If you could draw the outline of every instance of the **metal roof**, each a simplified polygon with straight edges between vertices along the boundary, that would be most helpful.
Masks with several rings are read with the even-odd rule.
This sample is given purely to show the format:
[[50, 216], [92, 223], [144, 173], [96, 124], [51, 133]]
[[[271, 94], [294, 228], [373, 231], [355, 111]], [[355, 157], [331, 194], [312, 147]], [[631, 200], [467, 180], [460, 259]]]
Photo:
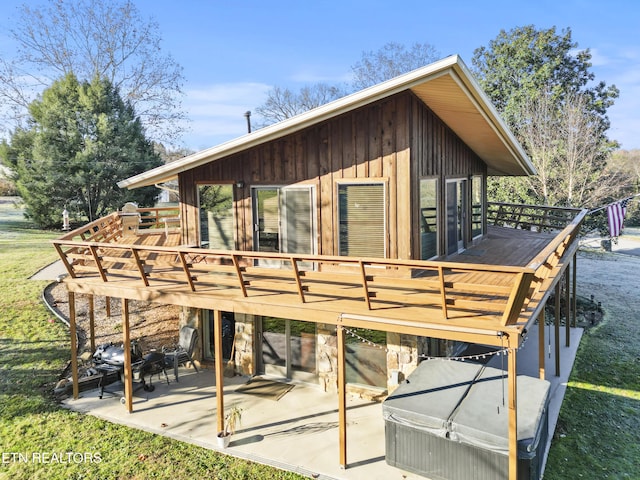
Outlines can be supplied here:
[[525, 152], [460, 57], [453, 55], [416, 70], [347, 96], [280, 122], [126, 179], [117, 184], [122, 188], [136, 188], [161, 183], [175, 178], [180, 173], [245, 150], [286, 136], [327, 120], [407, 90], [412, 91], [487, 164], [489, 175], [531, 175], [537, 172]]

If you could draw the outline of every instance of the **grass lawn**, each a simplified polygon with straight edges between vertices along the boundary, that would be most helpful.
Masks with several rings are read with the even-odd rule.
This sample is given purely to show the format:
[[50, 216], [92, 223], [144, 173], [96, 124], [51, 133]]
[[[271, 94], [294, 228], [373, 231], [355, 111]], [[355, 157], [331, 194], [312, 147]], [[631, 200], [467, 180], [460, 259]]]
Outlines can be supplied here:
[[545, 473], [545, 479], [640, 479], [640, 297], [637, 287], [640, 283], [637, 278], [640, 261], [633, 257], [619, 257], [621, 264], [629, 277], [617, 280], [613, 274], [608, 279], [610, 283], [619, 283], [625, 285], [616, 293], [616, 286], [602, 285], [603, 290], [611, 295], [603, 301], [605, 316], [602, 323], [586, 332], [580, 345], [561, 410], [558, 424], [553, 440]]
[[47, 240], [59, 236], [59, 232], [43, 232], [33, 229], [23, 220], [21, 212], [8, 203], [0, 203], [0, 479], [173, 479], [196, 478], [237, 479], [300, 479], [298, 475], [238, 459], [205, 449], [65, 410], [54, 401], [51, 395], [54, 386], [68, 361], [70, 344], [66, 328], [60, 322], [51, 322], [51, 316], [40, 300], [46, 282], [27, 280], [31, 275], [57, 258], [55, 251]]

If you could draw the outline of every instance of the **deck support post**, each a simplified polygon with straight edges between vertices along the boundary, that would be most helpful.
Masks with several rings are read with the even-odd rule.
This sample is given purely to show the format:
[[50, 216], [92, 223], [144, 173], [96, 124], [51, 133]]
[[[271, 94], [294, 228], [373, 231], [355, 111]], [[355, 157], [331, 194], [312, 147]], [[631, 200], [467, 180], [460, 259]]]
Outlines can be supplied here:
[[559, 280], [555, 287], [555, 352], [555, 374], [558, 378], [560, 375], [560, 327], [561, 313], [560, 309], [561, 305], [560, 301], [561, 289], [561, 283]]
[[509, 419], [509, 476], [509, 480], [517, 480], [518, 476], [517, 419], [517, 349], [510, 349], [508, 355], [508, 397]]
[[129, 302], [127, 298], [122, 298], [122, 317], [123, 337], [124, 359], [124, 392], [125, 406], [128, 412], [132, 413], [133, 409], [132, 402], [133, 391], [131, 351], [130, 331], [129, 312]]
[[568, 267], [565, 271], [565, 327], [566, 338], [565, 339], [565, 346], [568, 347], [570, 346], [570, 334], [571, 320], [570, 322], [571, 314], [571, 310], [570, 287], [570, 270]]
[[217, 416], [217, 431], [221, 433], [224, 429], [224, 419], [225, 415], [224, 408], [224, 396], [223, 392], [224, 386], [224, 365], [222, 339], [222, 310], [213, 310], [214, 332], [214, 349], [215, 371], [216, 398]]
[[545, 325], [546, 321], [545, 308], [542, 308], [538, 317], [538, 328], [539, 332], [538, 337], [538, 350], [539, 372], [539, 378], [543, 380], [545, 379]]
[[337, 359], [338, 393], [339, 445], [339, 459], [341, 468], [346, 469], [347, 465], [347, 443], [346, 420], [346, 396], [345, 373], [345, 334], [343, 325], [337, 325]]
[[572, 322], [574, 329], [577, 325], [577, 251], [573, 257], [572, 265], [573, 269], [572, 284], [572, 295], [573, 299], [572, 304], [573, 304], [572, 309]]
[[79, 381], [78, 368], [77, 351], [78, 347], [77, 342], [76, 316], [75, 293], [68, 290], [69, 308], [70, 336], [71, 350], [71, 365], [73, 388], [73, 398], [78, 400], [79, 394]]
[[95, 343], [95, 314], [94, 295], [90, 294], [88, 297], [89, 319], [90, 337], [90, 344], [91, 352], [95, 352], [96, 348]]

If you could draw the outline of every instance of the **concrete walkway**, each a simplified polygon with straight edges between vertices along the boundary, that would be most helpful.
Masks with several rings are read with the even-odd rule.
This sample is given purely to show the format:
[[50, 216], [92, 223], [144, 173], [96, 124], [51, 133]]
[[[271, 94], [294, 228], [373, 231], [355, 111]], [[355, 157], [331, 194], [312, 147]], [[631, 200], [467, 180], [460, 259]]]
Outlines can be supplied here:
[[[278, 401], [266, 399], [234, 391], [249, 379], [245, 377], [225, 378], [225, 403], [227, 407], [238, 405], [244, 409], [241, 425], [224, 453], [295, 472], [315, 478], [352, 480], [421, 479], [426, 478], [387, 465], [385, 461], [384, 426], [381, 404], [354, 398], [348, 399], [347, 426], [347, 469], [340, 469], [338, 446], [338, 400], [336, 394], [328, 394], [313, 386], [298, 384]], [[140, 390], [134, 393], [134, 412], [130, 415], [120, 402], [121, 392], [99, 399], [96, 390], [81, 393], [81, 398], [63, 402], [69, 408], [115, 422], [216, 450], [216, 391], [213, 371], [205, 370], [198, 373], [190, 369], [181, 369], [178, 383], [170, 376], [170, 385], [154, 376], [155, 391], [151, 392]], [[570, 347], [565, 347], [564, 328], [561, 328], [561, 375], [555, 376], [554, 340], [551, 338], [551, 354], [546, 356], [547, 380], [551, 381], [549, 427], [549, 439], [555, 427], [569, 377], [582, 333], [581, 329], [571, 329]], [[536, 326], [518, 355], [519, 373], [537, 377], [538, 334]], [[495, 356], [490, 366], [501, 368], [499, 359]], [[552, 328], [544, 331], [546, 340], [554, 332]]]

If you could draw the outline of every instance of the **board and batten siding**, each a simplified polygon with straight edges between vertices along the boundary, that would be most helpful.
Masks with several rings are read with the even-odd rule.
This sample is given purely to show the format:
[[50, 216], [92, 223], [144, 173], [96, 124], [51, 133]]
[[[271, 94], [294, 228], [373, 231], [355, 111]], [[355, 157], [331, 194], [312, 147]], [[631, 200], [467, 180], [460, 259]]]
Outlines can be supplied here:
[[230, 183], [243, 182], [243, 187], [233, 187], [236, 222], [236, 245], [238, 250], [250, 250], [254, 247], [251, 208], [251, 186], [310, 184], [315, 186], [318, 234], [318, 254], [333, 255], [338, 254], [337, 221], [337, 184], [341, 182], [384, 181], [387, 193], [387, 258], [418, 259], [417, 226], [419, 177], [440, 177], [440, 191], [443, 191], [445, 178], [485, 173], [486, 166], [448, 127], [411, 92], [404, 92], [287, 136], [181, 173], [179, 177], [185, 244], [198, 244], [197, 185], [203, 183]]

